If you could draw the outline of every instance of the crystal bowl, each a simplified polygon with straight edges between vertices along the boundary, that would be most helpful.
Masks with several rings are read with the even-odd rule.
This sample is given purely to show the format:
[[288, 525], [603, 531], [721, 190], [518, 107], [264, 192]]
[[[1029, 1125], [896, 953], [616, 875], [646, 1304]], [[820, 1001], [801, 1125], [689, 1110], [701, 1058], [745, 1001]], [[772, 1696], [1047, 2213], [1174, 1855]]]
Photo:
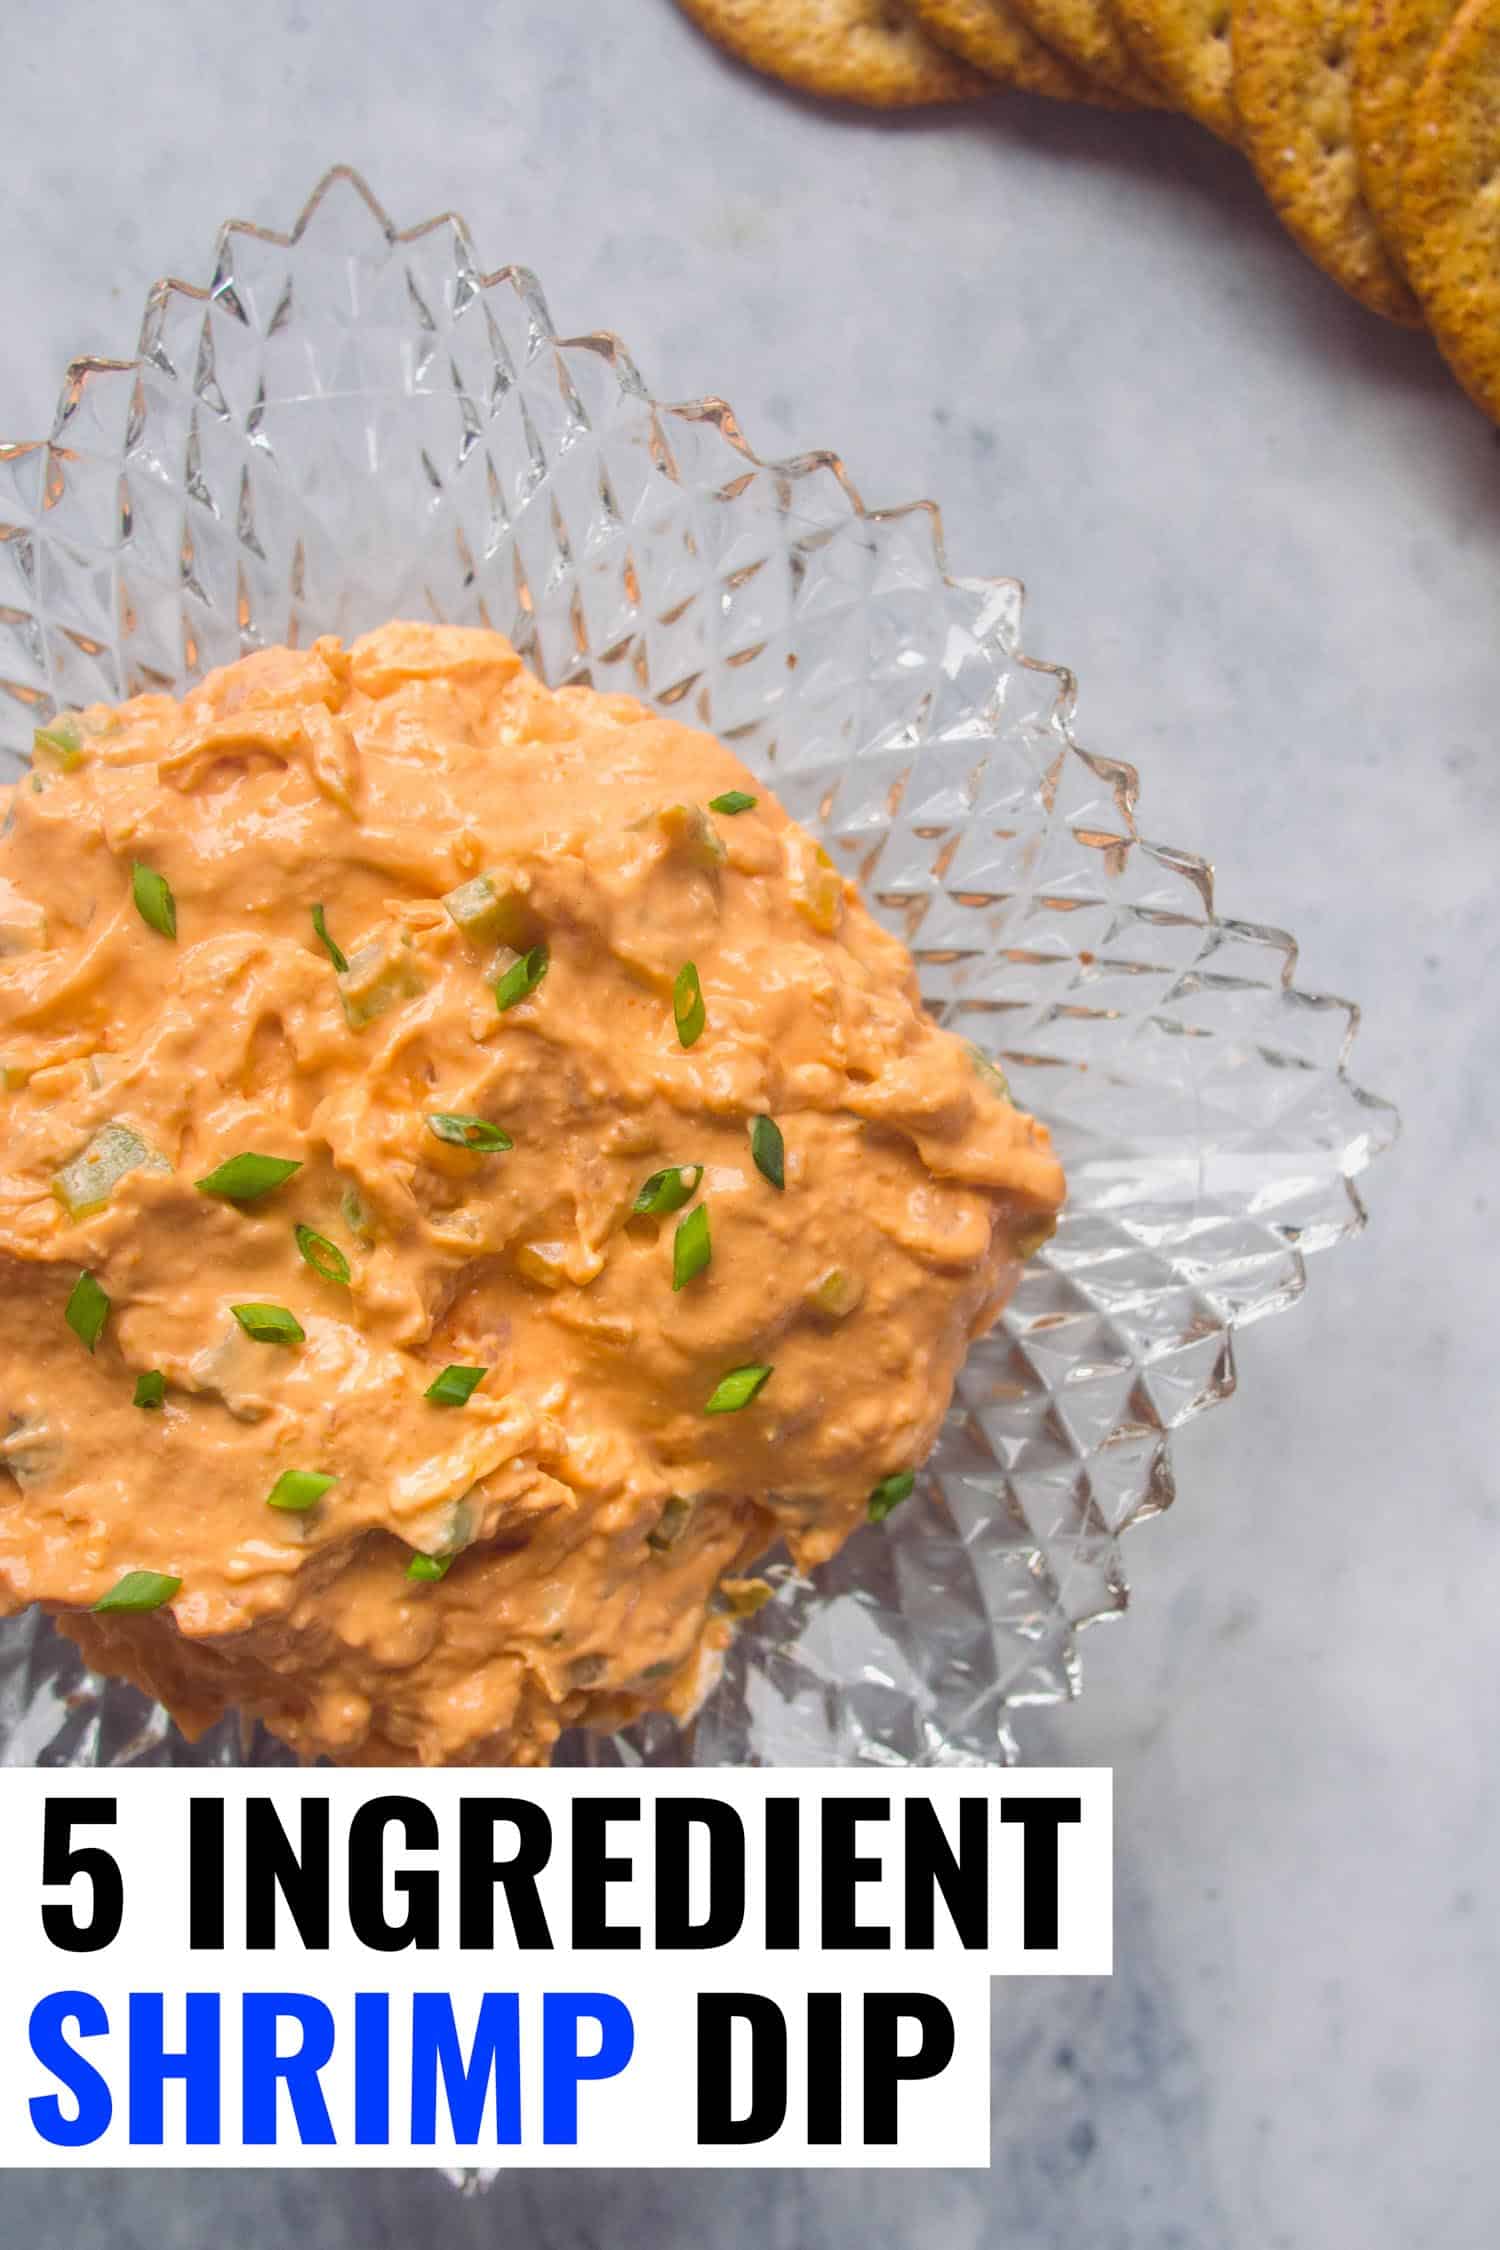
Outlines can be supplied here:
[[[1013, 1710], [1077, 1692], [1079, 1628], [1125, 1608], [1120, 1534], [1172, 1500], [1171, 1430], [1232, 1391], [1234, 1328], [1294, 1303], [1307, 1258], [1362, 1225], [1353, 1178], [1394, 1133], [1394, 1113], [1346, 1076], [1355, 1009], [1297, 988], [1291, 938], [1215, 915], [1209, 865], [1137, 828], [1137, 774], [1074, 740], [1070, 675], [1021, 653], [1019, 584], [949, 576], [934, 506], [869, 512], [834, 454], [760, 460], [722, 400], [658, 403], [613, 335], [557, 338], [535, 278], [515, 266], [487, 272], [457, 216], [398, 231], [354, 172], [324, 178], [289, 235], [237, 222], [223, 228], [207, 286], [162, 280], [149, 293], [136, 359], [72, 364], [50, 438], [0, 447], [0, 750], [10, 774], [55, 709], [186, 684], [253, 648], [417, 616], [499, 627], [548, 680], [627, 690], [723, 737], [817, 835], [913, 953], [932, 1014], [1000, 1059], [1019, 1101], [1048, 1120], [1069, 1174], [1067, 1215], [994, 1333], [969, 1354], [941, 1440], [912, 1501], [808, 1582], [776, 1563], [776, 1597], [740, 1635], [697, 1721], [566, 1743], [576, 1760], [704, 1763], [973, 1762], [1014, 1756]], [[97, 1681], [48, 1625], [31, 1615], [0, 1626], [0, 1759], [54, 1763], [278, 1761], [288, 1753], [227, 1721], [193, 1748], [135, 1691]]]

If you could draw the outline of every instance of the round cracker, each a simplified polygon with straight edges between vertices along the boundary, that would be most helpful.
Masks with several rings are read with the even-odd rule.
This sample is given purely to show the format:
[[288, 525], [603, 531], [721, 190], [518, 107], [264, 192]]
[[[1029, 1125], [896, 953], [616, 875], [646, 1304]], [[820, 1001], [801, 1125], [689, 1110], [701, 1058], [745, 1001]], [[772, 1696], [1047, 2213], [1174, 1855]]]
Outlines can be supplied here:
[[1165, 107], [1165, 98], [1132, 53], [1107, 0], [1013, 0], [1018, 12], [1041, 40], [1091, 78], [1141, 107]]
[[679, 0], [679, 4], [716, 44], [749, 65], [803, 91], [880, 109], [966, 101], [992, 91], [992, 85], [933, 42], [895, 0]]
[[1238, 143], [1239, 129], [1232, 88], [1233, 68], [1230, 35], [1230, 0], [1110, 0], [1132, 51], [1145, 69], [1177, 107], [1229, 143]]
[[913, 14], [934, 39], [998, 84], [1048, 96], [1116, 108], [1133, 106], [1127, 98], [1092, 80], [1038, 39], [1009, 0], [908, 0]]
[[1385, 246], [1362, 192], [1352, 124], [1352, 58], [1359, 0], [1233, 0], [1232, 32], [1234, 91], [1243, 144], [1276, 210], [1305, 253], [1361, 302], [1392, 320], [1417, 325], [1419, 309]]
[[1408, 150], [1409, 115], [1422, 80], [1457, 12], [1458, 0], [1363, 0], [1354, 55], [1354, 124], [1365, 196], [1391, 249], [1404, 264], [1407, 257], [1403, 180]]
[[1500, 422], [1500, 89], [1500, 0], [1465, 0], [1419, 87], [1408, 122], [1408, 158], [1403, 187], [1403, 236], [1409, 246], [1410, 269], [1436, 341], [1463, 386], [1490, 417]]

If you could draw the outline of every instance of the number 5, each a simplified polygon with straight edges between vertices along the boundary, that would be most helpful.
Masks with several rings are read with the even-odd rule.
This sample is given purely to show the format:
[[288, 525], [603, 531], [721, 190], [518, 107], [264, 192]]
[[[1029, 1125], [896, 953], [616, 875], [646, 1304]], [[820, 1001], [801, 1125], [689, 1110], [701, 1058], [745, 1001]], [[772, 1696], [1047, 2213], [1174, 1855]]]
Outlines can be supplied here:
[[55, 1945], [71, 1953], [93, 1952], [108, 1946], [119, 1933], [123, 1915], [123, 1885], [119, 1866], [111, 1855], [99, 1845], [76, 1845], [71, 1841], [74, 1824], [115, 1824], [117, 1812], [115, 1799], [88, 1798], [49, 1798], [45, 1807], [41, 1880], [45, 1887], [68, 1886], [77, 1875], [85, 1876], [91, 1887], [91, 1915], [85, 1923], [78, 1919], [72, 1902], [41, 1905], [43, 1930]]

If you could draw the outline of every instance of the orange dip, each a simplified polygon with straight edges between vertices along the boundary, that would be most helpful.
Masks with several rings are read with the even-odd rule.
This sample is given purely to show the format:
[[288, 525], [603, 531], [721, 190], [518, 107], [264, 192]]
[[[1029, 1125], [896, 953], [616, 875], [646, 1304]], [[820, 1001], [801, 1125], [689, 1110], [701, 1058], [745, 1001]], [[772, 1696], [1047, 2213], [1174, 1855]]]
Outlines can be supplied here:
[[[780, 1537], [801, 1566], [827, 1559], [865, 1517], [874, 1488], [918, 1466], [935, 1438], [965, 1346], [994, 1319], [1064, 1190], [1047, 1135], [919, 1005], [911, 963], [813, 843], [721, 744], [617, 695], [543, 687], [496, 634], [395, 623], [357, 642], [251, 655], [178, 700], [152, 694], [55, 722], [39, 736], [36, 773], [0, 795], [0, 1115], [0, 1605], [45, 1604], [95, 1665], [159, 1696], [190, 1736], [238, 1706], [306, 1754], [367, 1762], [543, 1761], [563, 1726], [692, 1707], [759, 1584], [740, 1575]], [[453, 1404], [427, 1394], [448, 1366], [484, 1371]], [[212, 1176], [245, 1155], [297, 1166], [267, 1186], [264, 1166]], [[132, 1573], [126, 1597], [154, 1607], [92, 1610]]]

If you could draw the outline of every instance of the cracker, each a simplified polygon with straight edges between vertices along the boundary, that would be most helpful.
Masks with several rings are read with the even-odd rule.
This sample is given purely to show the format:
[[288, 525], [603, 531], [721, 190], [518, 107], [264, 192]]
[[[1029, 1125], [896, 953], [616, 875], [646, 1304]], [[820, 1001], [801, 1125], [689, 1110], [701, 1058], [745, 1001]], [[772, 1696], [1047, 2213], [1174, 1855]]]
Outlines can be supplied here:
[[1408, 122], [1408, 160], [1403, 182], [1404, 232], [1412, 275], [1436, 341], [1464, 387], [1491, 418], [1500, 421], [1500, 97], [1500, 0], [1465, 0], [1420, 85]]
[[1390, 246], [1403, 263], [1406, 256], [1403, 183], [1408, 147], [1408, 115], [1428, 68], [1457, 10], [1458, 0], [1363, 0], [1354, 52], [1354, 124], [1365, 196]]
[[1018, 12], [1041, 40], [1091, 78], [1141, 107], [1165, 107], [1165, 98], [1132, 53], [1107, 0], [1013, 0]]
[[993, 91], [992, 83], [964, 66], [925, 34], [896, 0], [679, 0], [679, 5], [717, 45], [749, 65], [803, 91], [876, 108], [906, 107], [969, 100]]
[[1132, 106], [1128, 99], [1086, 76], [1036, 37], [1010, 0], [908, 0], [912, 12], [933, 38], [999, 84], [1057, 98], [1116, 108]]
[[1232, 32], [1234, 91], [1243, 144], [1276, 210], [1303, 250], [1360, 302], [1391, 319], [1415, 325], [1420, 318], [1415, 301], [1385, 246], [1362, 192], [1352, 122], [1352, 59], [1359, 0], [1233, 0]]
[[1239, 132], [1232, 88], [1233, 68], [1230, 35], [1230, 0], [1110, 0], [1136, 58], [1177, 107], [1226, 141], [1237, 143]]

